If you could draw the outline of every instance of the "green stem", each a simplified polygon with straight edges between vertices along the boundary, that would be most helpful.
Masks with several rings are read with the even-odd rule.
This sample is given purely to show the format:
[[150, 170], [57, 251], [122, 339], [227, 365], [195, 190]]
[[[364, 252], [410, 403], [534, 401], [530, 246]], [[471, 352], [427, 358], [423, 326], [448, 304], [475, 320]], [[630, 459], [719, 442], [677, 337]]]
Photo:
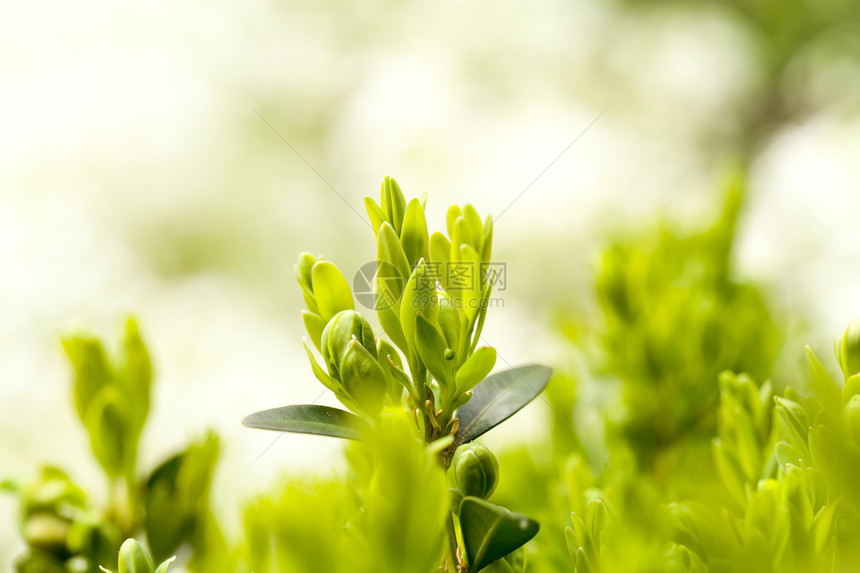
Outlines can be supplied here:
[[458, 570], [458, 564], [457, 553], [458, 543], [453, 518], [453, 514], [449, 513], [447, 522], [447, 526], [449, 541], [449, 557], [448, 555], [449, 569], [450, 573], [467, 573], [463, 570]]

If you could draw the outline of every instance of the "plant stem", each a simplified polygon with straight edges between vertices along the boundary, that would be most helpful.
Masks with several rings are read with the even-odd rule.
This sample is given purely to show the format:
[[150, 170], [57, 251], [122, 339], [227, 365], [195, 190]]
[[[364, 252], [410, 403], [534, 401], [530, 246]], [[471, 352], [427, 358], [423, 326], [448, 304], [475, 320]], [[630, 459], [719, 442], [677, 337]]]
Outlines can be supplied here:
[[462, 572], [458, 567], [458, 563], [457, 552], [458, 544], [455, 527], [454, 526], [453, 515], [449, 513], [447, 521], [447, 526], [449, 541], [449, 554], [448, 558], [449, 564], [449, 569], [450, 573], [459, 573], [457, 572], [466, 573], [464, 570]]

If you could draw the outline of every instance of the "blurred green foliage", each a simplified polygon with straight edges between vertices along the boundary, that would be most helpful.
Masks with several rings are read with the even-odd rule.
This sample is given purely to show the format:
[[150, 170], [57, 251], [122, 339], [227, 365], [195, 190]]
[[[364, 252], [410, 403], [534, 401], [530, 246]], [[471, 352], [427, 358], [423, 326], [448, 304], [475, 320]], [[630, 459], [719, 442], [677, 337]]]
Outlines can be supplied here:
[[691, 233], [682, 233], [669, 226], [663, 226], [651, 233], [639, 233], [610, 245], [603, 254], [596, 278], [597, 295], [603, 316], [603, 326], [594, 334], [598, 351], [591, 356], [591, 369], [621, 381], [621, 408], [608, 428], [610, 441], [619, 438], [627, 443], [643, 468], [672, 464], [671, 457], [691, 440], [707, 440], [713, 435], [717, 420], [719, 391], [718, 374], [725, 370], [747, 373], [759, 380], [769, 376], [782, 340], [759, 290], [752, 284], [736, 279], [731, 260], [737, 219], [743, 195], [742, 184], [736, 180], [727, 190], [721, 215], [713, 226]]
[[382, 413], [378, 426], [363, 440], [352, 442], [347, 453], [351, 470], [346, 483], [322, 479], [303, 484], [291, 484], [278, 495], [261, 497], [250, 504], [245, 513], [246, 544], [243, 550], [243, 561], [248, 571], [264, 571], [275, 573], [347, 572], [352, 573], [414, 573], [434, 571], [441, 561], [445, 542], [445, 527], [449, 496], [443, 470], [437, 461], [438, 451], [425, 446], [414, 430], [414, 421], [403, 411], [391, 409]]
[[[236, 573], [421, 573], [664, 572], [692, 573], [860, 571], [860, 495], [855, 481], [860, 472], [860, 321], [851, 323], [834, 345], [835, 362], [844, 380], [835, 380], [808, 347], [805, 394], [779, 380], [768, 380], [782, 336], [758, 288], [737, 279], [730, 264], [743, 188], [736, 183], [727, 190], [721, 216], [705, 230], [682, 234], [665, 227], [610, 246], [594, 279], [604, 320], [594, 329], [578, 327], [580, 343], [587, 342], [592, 377], [605, 390], [619, 389], [616, 405], [596, 410], [607, 439], [598, 450], [575, 432], [579, 413], [573, 375], [557, 375], [548, 394], [552, 415], [544, 418], [552, 441], [496, 453], [474, 440], [509, 417], [538, 393], [550, 369], [535, 365], [489, 374], [496, 355], [481, 357], [470, 338], [481, 313], [453, 314], [467, 342], [440, 320], [441, 308], [427, 318], [428, 303], [403, 307], [387, 326], [402, 347], [380, 340], [355, 307], [349, 286], [332, 263], [308, 255], [300, 259], [297, 274], [309, 307], [303, 316], [313, 346], [322, 351], [322, 366], [307, 345], [314, 373], [352, 412], [314, 405], [287, 406], [249, 416], [257, 427], [348, 438], [346, 475], [300, 482], [291, 477], [245, 504], [240, 537], [231, 543], [220, 531], [208, 498], [218, 453], [218, 439], [210, 433], [141, 476], [136, 453], [149, 411], [152, 367], [135, 321], [125, 322], [116, 353], [108, 352], [97, 338], [82, 333], [63, 340], [74, 371], [73, 400], [108, 483], [106, 507], [98, 506], [61, 469], [45, 466], [34, 480], [1, 484], [20, 500], [19, 530], [28, 550], [17, 560], [17, 573], [97, 573], [98, 567], [123, 572], [164, 573], [176, 553], [188, 571]], [[451, 373], [443, 360], [456, 356], [455, 348], [467, 352], [460, 369]], [[425, 271], [421, 256], [414, 258], [411, 279]], [[395, 248], [396, 237], [381, 240], [388, 252]], [[485, 288], [466, 295], [485, 299]], [[447, 293], [429, 291], [437, 302]]]
[[[149, 414], [152, 379], [152, 367], [148, 351], [134, 319], [129, 317], [124, 323], [117, 350], [112, 357], [99, 338], [85, 332], [70, 333], [61, 340], [73, 370], [72, 394], [77, 413], [89, 436], [92, 452], [107, 477], [106, 506], [92, 503], [81, 488], [62, 469], [46, 466], [31, 480], [4, 482], [5, 489], [15, 494], [20, 503], [19, 529], [28, 551], [15, 562], [18, 573], [98, 573], [100, 566], [115, 568], [121, 540], [144, 533], [157, 559], [164, 560], [187, 544], [194, 551], [188, 567], [193, 571], [209, 571], [212, 559], [221, 560], [228, 552], [209, 508], [209, 490], [218, 454], [218, 437], [211, 433], [161, 464], [143, 479], [138, 470], [138, 453], [140, 438]], [[125, 568], [120, 562], [119, 571], [137, 570]]]

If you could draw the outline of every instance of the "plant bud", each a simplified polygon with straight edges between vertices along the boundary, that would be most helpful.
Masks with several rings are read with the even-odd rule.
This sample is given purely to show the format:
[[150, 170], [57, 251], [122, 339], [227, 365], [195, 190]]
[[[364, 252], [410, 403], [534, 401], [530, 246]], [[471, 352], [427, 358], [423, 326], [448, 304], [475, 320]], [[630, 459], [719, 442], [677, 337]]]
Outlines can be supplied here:
[[155, 568], [151, 560], [139, 543], [133, 539], [128, 539], [123, 544], [119, 553], [119, 561], [118, 565], [119, 573], [152, 573]]
[[837, 339], [835, 346], [837, 359], [845, 377], [847, 379], [856, 374], [860, 373], [860, 319], [852, 322], [847, 328], [841, 339]]
[[353, 337], [376, 359], [377, 354], [375, 338], [369, 323], [359, 312], [351, 310], [344, 310], [335, 315], [324, 328], [321, 339], [323, 357], [331, 376], [336, 379], [340, 379], [341, 366], [349, 344]]
[[464, 496], [471, 496], [488, 499], [495, 489], [498, 481], [499, 464], [498, 460], [490, 450], [481, 444], [472, 444], [457, 450], [451, 465], [451, 473], [455, 487], [459, 489]]

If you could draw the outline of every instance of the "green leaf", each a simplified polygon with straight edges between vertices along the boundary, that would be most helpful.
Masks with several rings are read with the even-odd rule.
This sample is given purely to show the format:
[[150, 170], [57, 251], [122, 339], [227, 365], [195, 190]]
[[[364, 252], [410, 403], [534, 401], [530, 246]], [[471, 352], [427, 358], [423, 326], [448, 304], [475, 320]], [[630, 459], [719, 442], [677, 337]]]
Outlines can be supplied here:
[[495, 348], [489, 347], [482, 347], [477, 349], [461, 367], [458, 371], [456, 377], [458, 393], [463, 393], [470, 390], [483, 380], [491, 371], [495, 364], [497, 356]]
[[400, 242], [411, 268], [421, 259], [429, 260], [429, 239], [426, 221], [424, 212], [418, 199], [413, 198], [409, 203], [406, 209], [403, 225], [400, 235]]
[[377, 246], [377, 259], [378, 263], [377, 276], [377, 283], [384, 279], [384, 286], [386, 290], [390, 291], [394, 301], [398, 301], [402, 295], [403, 288], [413, 269], [395, 231], [388, 223], [384, 223], [380, 228]]
[[492, 374], [472, 390], [473, 395], [470, 401], [458, 410], [457, 416], [460, 421], [460, 428], [455, 438], [455, 444], [459, 445], [473, 440], [504, 421], [514, 414], [539, 394], [546, 387], [553, 370], [546, 366], [530, 364]]
[[167, 570], [170, 563], [172, 563], [176, 559], [175, 557], [171, 557], [163, 562], [156, 568], [155, 573], [166, 573]]
[[434, 232], [431, 236], [429, 242], [429, 248], [430, 260], [434, 263], [433, 268], [437, 279], [447, 292], [447, 270], [449, 266], [451, 257], [451, 243], [442, 233]]
[[342, 387], [339, 382], [328, 374], [322, 366], [318, 363], [316, 358], [307, 343], [307, 339], [303, 339], [303, 344], [314, 374], [317, 379], [328, 389], [336, 393], [342, 392]]
[[[466, 320], [448, 294], [442, 291], [437, 292], [439, 308], [437, 320], [439, 326], [444, 334], [448, 347], [457, 351], [460, 346], [460, 333], [463, 326], [462, 322]], [[456, 357], [459, 364], [461, 357]]]
[[454, 234], [454, 227], [456, 222], [458, 218], [462, 216], [462, 212], [459, 206], [453, 204], [449, 209], [446, 216], [446, 225], [448, 232], [449, 237], [453, 238]]
[[488, 215], [484, 224], [484, 232], [483, 243], [481, 253], [481, 258], [484, 263], [488, 263], [491, 261], [493, 236], [493, 222], [492, 217]]
[[320, 315], [307, 311], [301, 311], [302, 320], [310, 338], [318, 350], [321, 350], [321, 339], [322, 333], [327, 323]]
[[354, 310], [354, 305], [351, 290], [346, 280], [336, 266], [327, 261], [319, 261], [313, 266], [312, 277], [315, 297], [320, 313], [324, 320], [328, 321], [337, 313], [344, 310]]
[[74, 378], [73, 389], [76, 409], [80, 419], [84, 421], [89, 404], [97, 393], [105, 386], [111, 383], [112, 377], [112, 370], [105, 350], [100, 340], [92, 336], [84, 334], [71, 334], [62, 338], [62, 346], [74, 369]]
[[447, 391], [451, 389], [454, 360], [453, 354], [447, 359], [446, 354], [447, 346], [444, 336], [437, 326], [431, 323], [419, 314], [416, 319], [416, 346], [421, 360], [435, 379], [439, 382], [443, 389]]
[[149, 413], [152, 376], [151, 360], [137, 323], [133, 317], [128, 317], [125, 322], [121, 345], [119, 360], [120, 367], [119, 380], [123, 383], [130, 398], [127, 410], [127, 414], [132, 418], [129, 424], [131, 431], [129, 438], [135, 442], [128, 447], [135, 446]]
[[837, 409], [841, 404], [841, 399], [840, 390], [815, 355], [811, 348], [807, 345], [806, 350], [807, 360], [812, 381], [812, 387], [816, 394], [822, 401], [825, 409]]
[[399, 233], [403, 225], [403, 221], [406, 208], [406, 204], [404, 196], [398, 184], [393, 178], [386, 176], [381, 189], [381, 193], [382, 203], [381, 207], [394, 228]]
[[154, 566], [150, 558], [138, 542], [133, 539], [128, 539], [123, 544], [119, 553], [119, 573], [153, 573]]
[[475, 497], [464, 497], [460, 507], [460, 523], [467, 557], [472, 571], [479, 571], [494, 561], [507, 555], [522, 546], [536, 535], [539, 529], [538, 523], [524, 515], [513, 513], [505, 508]]
[[146, 483], [144, 505], [144, 524], [149, 548], [154, 561], [159, 562], [176, 553], [183, 544], [189, 543], [194, 547], [196, 543], [205, 533], [209, 516], [209, 493], [211, 489], [212, 476], [217, 462], [219, 446], [218, 437], [210, 431], [203, 439], [196, 440], [184, 451], [169, 458], [153, 471]]
[[385, 221], [385, 214], [378, 204], [369, 196], [365, 196], [364, 201], [367, 213], [370, 219], [374, 234], [378, 237], [380, 227]]
[[169, 458], [153, 471], [146, 483], [144, 526], [149, 546], [156, 557], [169, 555], [176, 551], [193, 532], [194, 516], [184, 506], [184, 496], [197, 492], [182, 492], [178, 491], [178, 476], [185, 462], [186, 453], [182, 452]]
[[243, 424], [249, 427], [286, 432], [320, 435], [356, 440], [361, 438], [365, 427], [364, 422], [357, 416], [340, 409], [319, 405], [291, 405], [283, 407], [266, 410], [249, 415], [243, 420]]
[[400, 308], [400, 320], [405, 338], [410, 348], [417, 352], [415, 340], [416, 317], [419, 313], [430, 322], [436, 323], [438, 315], [438, 299], [435, 287], [435, 280], [430, 274], [424, 261], [422, 259], [415, 268], [404, 290]]
[[126, 457], [131, 454], [127, 449], [128, 434], [126, 424], [126, 414], [123, 407], [123, 399], [120, 389], [114, 386], [110, 386], [102, 389], [93, 399], [89, 405], [84, 422], [90, 436], [92, 451], [107, 474], [112, 477], [120, 476], [130, 461]]

